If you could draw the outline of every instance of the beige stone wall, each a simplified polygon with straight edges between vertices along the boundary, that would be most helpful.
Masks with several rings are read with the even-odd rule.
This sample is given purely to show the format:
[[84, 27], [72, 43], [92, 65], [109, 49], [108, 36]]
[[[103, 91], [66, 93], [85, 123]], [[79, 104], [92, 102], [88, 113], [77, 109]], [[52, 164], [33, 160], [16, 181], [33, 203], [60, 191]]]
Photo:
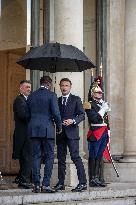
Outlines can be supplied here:
[[26, 13], [27, 14], [26, 0], [9, 0], [5, 1], [1, 14], [0, 21], [0, 50], [12, 49], [16, 48], [25, 47], [26, 43], [26, 39], [27, 19]]

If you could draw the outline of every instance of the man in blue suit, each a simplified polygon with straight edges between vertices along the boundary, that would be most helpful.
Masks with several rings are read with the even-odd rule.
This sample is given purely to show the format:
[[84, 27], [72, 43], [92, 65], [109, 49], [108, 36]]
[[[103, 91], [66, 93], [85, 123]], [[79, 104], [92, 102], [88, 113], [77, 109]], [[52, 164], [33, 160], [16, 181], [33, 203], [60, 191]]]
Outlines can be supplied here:
[[[50, 77], [49, 76], [45, 76], [40, 79], [40, 83], [41, 87], [30, 95], [27, 102], [30, 113], [30, 121], [28, 127], [28, 133], [31, 139], [32, 139], [33, 161], [33, 172], [34, 190], [32, 190], [36, 193], [40, 192], [40, 191], [44, 193], [51, 193], [56, 192], [50, 186], [50, 180], [52, 172], [54, 159], [55, 130], [54, 123], [55, 121], [57, 132], [61, 132], [62, 127], [61, 118], [58, 105], [57, 96], [56, 94], [50, 91], [52, 85], [52, 81]], [[45, 164], [43, 181], [42, 182], [42, 186], [40, 190], [40, 169], [42, 154], [44, 155]]]
[[84, 111], [80, 97], [71, 94], [70, 92], [72, 84], [70, 80], [67, 78], [63, 78], [60, 82], [60, 88], [63, 96], [58, 99], [62, 122], [62, 133], [60, 133], [57, 137], [57, 148], [58, 168], [58, 182], [55, 187], [56, 191], [65, 189], [64, 183], [66, 171], [66, 162], [67, 146], [68, 146], [70, 153], [71, 158], [76, 167], [79, 181], [79, 183], [76, 188], [72, 189], [72, 191], [79, 192], [87, 189], [86, 181], [86, 177], [84, 168], [81, 157], [79, 155], [79, 129], [78, 124], [85, 119], [85, 115]]

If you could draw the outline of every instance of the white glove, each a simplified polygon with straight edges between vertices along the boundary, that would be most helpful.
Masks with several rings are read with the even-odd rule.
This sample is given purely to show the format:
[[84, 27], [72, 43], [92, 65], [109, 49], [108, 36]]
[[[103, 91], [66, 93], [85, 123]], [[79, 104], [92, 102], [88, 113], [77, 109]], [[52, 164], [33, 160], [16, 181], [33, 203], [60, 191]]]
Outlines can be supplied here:
[[103, 102], [102, 104], [102, 108], [104, 108], [107, 109], [105, 108], [109, 109], [109, 107], [108, 102]]
[[104, 101], [103, 100], [101, 108], [104, 107], [106, 102]]
[[98, 113], [103, 117], [106, 112], [109, 111], [109, 107], [107, 102], [104, 102], [102, 105], [102, 107]]
[[110, 130], [108, 130], [108, 134], [110, 138]]

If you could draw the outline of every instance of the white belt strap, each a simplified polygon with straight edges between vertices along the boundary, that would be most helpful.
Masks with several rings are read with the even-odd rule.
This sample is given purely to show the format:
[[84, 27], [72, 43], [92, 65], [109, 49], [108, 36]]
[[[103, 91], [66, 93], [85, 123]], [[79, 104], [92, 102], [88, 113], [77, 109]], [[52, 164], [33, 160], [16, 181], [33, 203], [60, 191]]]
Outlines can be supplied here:
[[107, 126], [107, 124], [106, 123], [98, 124], [93, 124], [92, 122], [91, 126]]

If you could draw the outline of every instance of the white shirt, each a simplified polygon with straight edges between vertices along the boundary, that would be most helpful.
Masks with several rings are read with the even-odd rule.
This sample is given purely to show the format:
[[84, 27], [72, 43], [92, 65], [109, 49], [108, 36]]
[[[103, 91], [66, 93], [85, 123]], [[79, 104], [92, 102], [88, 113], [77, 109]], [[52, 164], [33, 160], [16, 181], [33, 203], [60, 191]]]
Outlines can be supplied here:
[[21, 93], [25, 98], [27, 101], [28, 96], [25, 96], [25, 95]]
[[49, 89], [47, 87], [42, 85], [41, 87], [44, 88]]
[[68, 98], [70, 94], [70, 92], [68, 95], [62, 96], [62, 105], [63, 103], [63, 99], [64, 101], [63, 97], [66, 97], [66, 105], [67, 103]]
[[[66, 103], [67, 105], [67, 101], [69, 97], [70, 93], [68, 95], [62, 96], [62, 105], [63, 103], [63, 99], [64, 101], [63, 97], [66, 97]], [[75, 119], [71, 119], [73, 120], [73, 124], [77, 124], [76, 123]]]

